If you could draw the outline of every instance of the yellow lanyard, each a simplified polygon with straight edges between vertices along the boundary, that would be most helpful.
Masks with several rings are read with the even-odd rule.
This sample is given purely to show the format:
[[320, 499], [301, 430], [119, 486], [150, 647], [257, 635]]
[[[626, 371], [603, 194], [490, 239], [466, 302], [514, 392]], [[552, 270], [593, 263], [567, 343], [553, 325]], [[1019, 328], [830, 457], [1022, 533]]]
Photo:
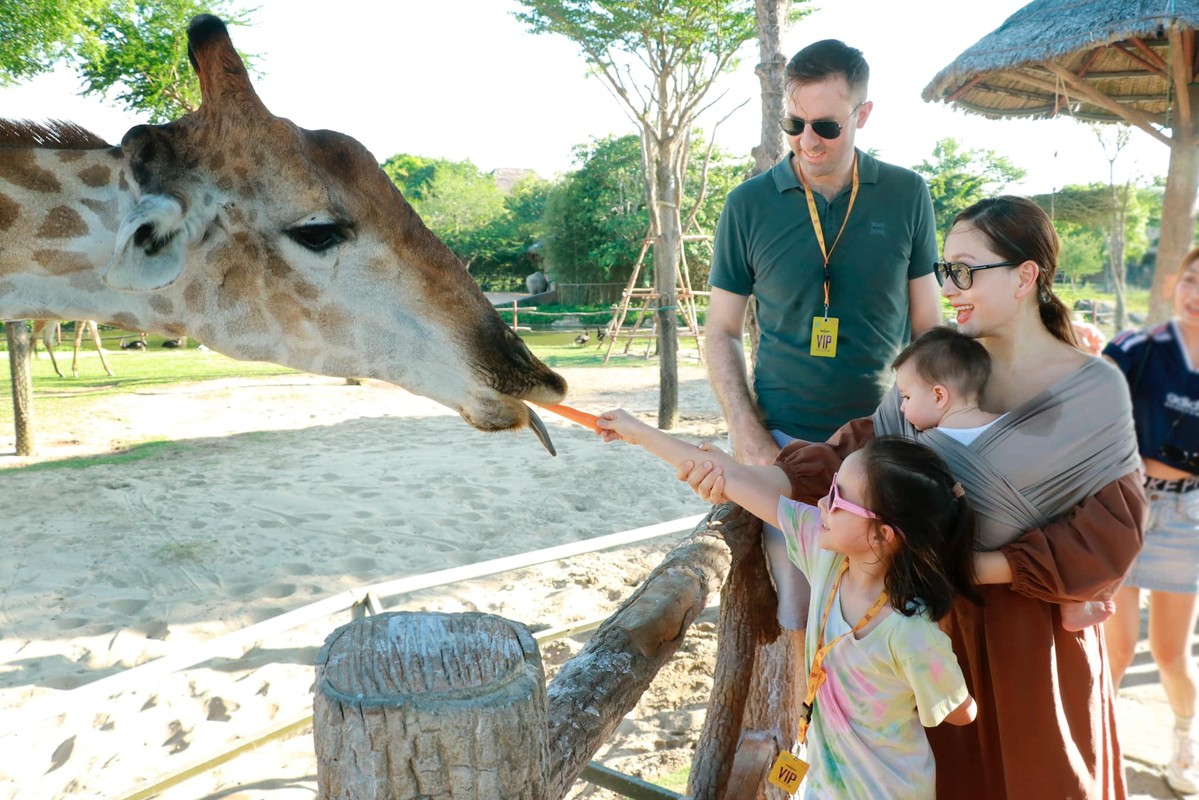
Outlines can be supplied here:
[[815, 653], [808, 678], [807, 689], [799, 722], [796, 743], [803, 744], [806, 739], [806, 734], [812, 715], [816, 694], [827, 678], [827, 674], [823, 668], [823, 661], [831, 649], [845, 636], [856, 633], [867, 625], [889, 601], [886, 591], [881, 592], [872, 605], [858, 623], [849, 631], [838, 636], [826, 645], [824, 643], [825, 626], [841, 580], [848, 568], [848, 561], [844, 561], [835, 579], [827, 600], [821, 620]]
[[853, 208], [859, 188], [858, 158], [855, 151], [852, 174], [852, 188], [846, 215], [831, 248], [826, 248], [822, 229], [812, 191], [800, 175], [812, 223], [824, 260], [824, 319], [828, 319], [830, 300], [831, 275], [829, 264], [832, 254], [844, 231]]

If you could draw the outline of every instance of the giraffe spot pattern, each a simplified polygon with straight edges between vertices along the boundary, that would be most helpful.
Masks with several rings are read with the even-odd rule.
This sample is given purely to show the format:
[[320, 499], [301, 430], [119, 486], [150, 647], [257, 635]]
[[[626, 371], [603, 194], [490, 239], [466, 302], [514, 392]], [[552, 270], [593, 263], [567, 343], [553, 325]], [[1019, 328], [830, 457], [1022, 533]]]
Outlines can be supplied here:
[[31, 254], [34, 262], [45, 268], [52, 274], [62, 275], [93, 271], [93, 266], [84, 254], [59, 249], [38, 249]]
[[20, 207], [18, 203], [6, 195], [0, 192], [0, 230], [8, 230], [20, 216]]
[[110, 182], [112, 174], [111, 168], [105, 165], [97, 164], [78, 172], [78, 176], [83, 183], [90, 187], [98, 187], [106, 185]]
[[51, 209], [35, 235], [39, 238], [74, 238], [85, 235], [88, 231], [88, 227], [78, 212], [71, 208], [60, 205]]
[[174, 304], [170, 298], [159, 295], [154, 295], [149, 298], [148, 303], [154, 311], [164, 316], [171, 316], [174, 312]]
[[28, 190], [43, 193], [57, 193], [61, 191], [61, 184], [53, 173], [38, 165], [33, 151], [14, 150], [6, 152], [0, 160], [0, 179], [16, 185]]

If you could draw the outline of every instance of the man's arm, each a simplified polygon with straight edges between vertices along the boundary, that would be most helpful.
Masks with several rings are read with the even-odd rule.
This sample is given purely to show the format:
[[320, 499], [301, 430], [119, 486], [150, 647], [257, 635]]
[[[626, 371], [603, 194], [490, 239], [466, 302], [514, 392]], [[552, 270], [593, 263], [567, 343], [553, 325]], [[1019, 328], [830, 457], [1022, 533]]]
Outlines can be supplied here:
[[741, 463], [768, 465], [773, 463], [780, 449], [760, 420], [757, 407], [750, 395], [743, 345], [743, 329], [749, 297], [712, 287], [709, 302], [704, 341], [710, 382], [726, 418], [736, 457]]
[[925, 332], [944, 323], [942, 318], [940, 288], [933, 274], [928, 274], [908, 281], [911, 334], [913, 340]]

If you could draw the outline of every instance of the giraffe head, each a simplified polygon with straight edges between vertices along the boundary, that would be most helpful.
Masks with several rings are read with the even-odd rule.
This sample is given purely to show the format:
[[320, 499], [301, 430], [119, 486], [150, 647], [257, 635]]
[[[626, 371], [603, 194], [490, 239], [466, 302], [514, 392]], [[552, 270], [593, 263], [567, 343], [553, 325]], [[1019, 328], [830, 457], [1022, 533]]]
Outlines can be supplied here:
[[332, 131], [309, 131], [271, 114], [258, 97], [221, 21], [207, 15], [194, 18], [189, 28], [189, 55], [201, 81], [202, 105], [194, 112], [165, 125], [133, 127], [120, 144], [131, 198], [117, 234], [115, 253], [102, 277], [108, 286], [127, 291], [160, 295], [162, 301], [182, 306], [187, 332], [214, 349], [241, 358], [272, 361], [322, 374], [379, 378], [450, 405], [477, 429], [496, 430], [533, 426], [549, 447], [542, 426], [522, 400], [555, 404], [565, 395], [565, 381], [537, 360], [502, 321], [459, 261], [425, 226], [366, 149], [351, 137]]

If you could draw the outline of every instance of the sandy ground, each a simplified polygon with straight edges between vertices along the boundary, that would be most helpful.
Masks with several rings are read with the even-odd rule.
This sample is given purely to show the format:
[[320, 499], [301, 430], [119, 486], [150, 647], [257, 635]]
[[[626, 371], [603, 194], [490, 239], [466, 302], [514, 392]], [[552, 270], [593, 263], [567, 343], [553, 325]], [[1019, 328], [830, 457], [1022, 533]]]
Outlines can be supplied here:
[[[118, 680], [125, 671], [351, 589], [599, 536], [704, 512], [707, 508], [662, 466], [636, 448], [604, 444], [581, 428], [543, 414], [561, 455], [549, 459], [531, 434], [478, 434], [444, 408], [385, 384], [349, 385], [309, 375], [173, 386], [100, 402], [86, 421], [59, 428], [53, 419], [38, 420], [38, 457], [16, 458], [11, 429], [0, 430], [0, 470], [61, 457], [107, 453], [150, 438], [173, 440], [142, 458], [69, 469], [0, 471], [0, 500], [7, 543], [0, 555], [0, 798], [125, 797], [294, 721], [293, 733], [154, 794], [164, 798], [311, 798], [316, 791], [311, 729], [301, 722], [311, 703], [312, 662], [327, 633], [350, 618], [341, 612], [233, 649], [186, 669], [133, 682], [114, 694], [87, 688], [99, 679]], [[662, 558], [675, 536], [653, 542], [385, 599], [387, 609], [483, 610], [545, 629], [608, 616]], [[715, 651], [714, 613], [708, 612], [693, 628], [683, 648], [598, 756], [608, 766], [650, 778], [687, 766], [709, 692]], [[1170, 724], [1155, 670], [1143, 653], [1120, 694], [1121, 725], [1134, 797], [1174, 797], [1157, 775]], [[572, 405], [595, 411], [619, 405], [652, 420], [657, 408], [656, 368], [566, 369]], [[701, 369], [687, 366], [681, 373], [682, 436], [723, 437], [722, 420]], [[583, 636], [542, 645], [550, 673], [581, 647]], [[578, 796], [612, 797], [580, 785]]]

